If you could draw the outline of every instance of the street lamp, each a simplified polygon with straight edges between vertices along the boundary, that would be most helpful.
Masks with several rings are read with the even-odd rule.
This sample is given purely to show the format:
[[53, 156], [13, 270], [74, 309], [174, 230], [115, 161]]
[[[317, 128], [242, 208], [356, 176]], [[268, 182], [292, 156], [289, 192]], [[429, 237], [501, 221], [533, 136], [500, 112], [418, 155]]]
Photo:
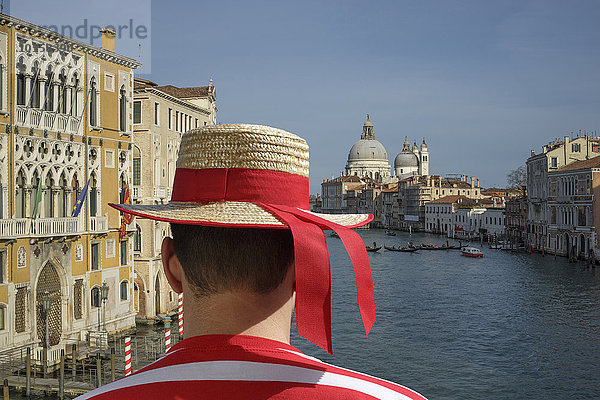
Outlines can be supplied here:
[[103, 283], [100, 289], [101, 294], [101, 298], [103, 306], [103, 328], [105, 332], [106, 330], [105, 306], [105, 304], [108, 297], [109, 288], [105, 281]]
[[49, 341], [49, 336], [48, 317], [51, 306], [51, 301], [52, 301], [50, 296], [49, 291], [46, 290], [42, 296], [41, 301], [42, 306], [42, 310], [44, 314], [45, 320], [45, 326], [44, 351], [44, 377], [46, 377], [47, 371], [47, 361]]

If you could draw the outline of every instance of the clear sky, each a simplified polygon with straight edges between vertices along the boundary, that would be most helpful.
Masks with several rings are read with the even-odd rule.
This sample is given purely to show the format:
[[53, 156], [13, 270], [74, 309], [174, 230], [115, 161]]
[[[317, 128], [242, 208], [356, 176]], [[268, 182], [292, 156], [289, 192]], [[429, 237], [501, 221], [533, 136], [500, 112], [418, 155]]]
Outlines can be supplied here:
[[[370, 113], [376, 137], [386, 147], [391, 165], [406, 136], [411, 142], [426, 139], [430, 153], [430, 170], [432, 174], [463, 173], [480, 178], [483, 186], [505, 185], [506, 173], [524, 163], [532, 148], [539, 152], [544, 143], [580, 130], [600, 131], [600, 2], [596, 1], [256, 1], [151, 1], [151, 10], [138, 10], [149, 3], [123, 0], [116, 3], [124, 10], [116, 14], [111, 6], [108, 18], [146, 15], [151, 29], [151, 58], [144, 60], [146, 77], [158, 83], [182, 86], [204, 86], [212, 75], [217, 90], [218, 118], [219, 123], [242, 122], [268, 124], [296, 133], [308, 140], [311, 151], [311, 194], [320, 191], [320, 182], [343, 171], [350, 146], [359, 139], [366, 113]], [[61, 8], [62, 15], [80, 21], [84, 6]], [[64, 2], [35, 2], [41, 19], [49, 18], [43, 10]], [[130, 46], [122, 52], [137, 59], [140, 50]], [[27, 7], [26, 15], [15, 15], [33, 21], [33, 8]]]

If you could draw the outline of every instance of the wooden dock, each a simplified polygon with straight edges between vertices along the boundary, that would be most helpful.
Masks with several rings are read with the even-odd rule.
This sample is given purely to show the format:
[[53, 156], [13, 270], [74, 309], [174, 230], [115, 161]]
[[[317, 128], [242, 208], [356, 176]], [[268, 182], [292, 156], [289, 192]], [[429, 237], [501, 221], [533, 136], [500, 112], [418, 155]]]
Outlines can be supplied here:
[[[31, 388], [32, 392], [57, 393], [59, 392], [59, 380], [50, 378], [36, 378], [31, 380]], [[77, 396], [88, 392], [94, 389], [96, 387], [87, 382], [69, 381], [65, 379], [64, 386], [64, 390], [65, 394], [71, 397]], [[14, 388], [24, 393], [26, 389], [26, 380], [25, 376], [16, 376], [6, 376], [9, 386]]]

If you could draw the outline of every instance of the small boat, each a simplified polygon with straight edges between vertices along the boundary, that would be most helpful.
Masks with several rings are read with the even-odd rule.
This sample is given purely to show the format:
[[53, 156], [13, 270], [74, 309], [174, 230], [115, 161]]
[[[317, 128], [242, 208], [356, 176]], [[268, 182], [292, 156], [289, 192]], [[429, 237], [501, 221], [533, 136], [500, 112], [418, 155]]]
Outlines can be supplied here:
[[480, 249], [472, 247], [466, 247], [462, 249], [462, 255], [468, 257], [478, 258], [479, 257], [483, 257], [483, 254]]
[[385, 234], [389, 236], [396, 236], [396, 233], [390, 230], [386, 230]]
[[390, 246], [392, 247], [386, 246], [384, 244], [384, 248], [389, 251], [404, 252], [414, 252], [418, 250], [417, 248], [413, 247], [400, 247]]
[[368, 253], [369, 252], [376, 252], [380, 250], [381, 248], [381, 246], [374, 247], [372, 246], [365, 246]]
[[421, 244], [420, 249], [423, 250], [441, 250], [442, 248], [438, 246], [433, 245], [429, 245]]

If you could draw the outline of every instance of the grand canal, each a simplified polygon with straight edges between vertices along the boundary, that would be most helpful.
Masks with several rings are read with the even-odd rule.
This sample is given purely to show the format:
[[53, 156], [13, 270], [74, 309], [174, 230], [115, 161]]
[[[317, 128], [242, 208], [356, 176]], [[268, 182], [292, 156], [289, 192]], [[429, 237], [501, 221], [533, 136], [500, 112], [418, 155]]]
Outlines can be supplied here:
[[[600, 267], [590, 268], [584, 263], [568, 263], [565, 258], [487, 249], [483, 245], [484, 259], [468, 259], [455, 250], [402, 253], [381, 251], [369, 254], [374, 278], [377, 320], [371, 334], [365, 339], [358, 312], [352, 267], [339, 239], [327, 237], [332, 263], [333, 340], [334, 354], [330, 356], [298, 336], [293, 336], [292, 343], [305, 352], [326, 361], [388, 379], [412, 388], [430, 399], [591, 399], [600, 397]], [[365, 243], [405, 244], [409, 241], [444, 244], [446, 239], [436, 235], [399, 233], [394, 237], [387, 236], [381, 230], [359, 230]]]
[[[590, 268], [584, 263], [568, 263], [565, 258], [487, 249], [484, 244], [484, 259], [471, 259], [461, 256], [457, 250], [402, 253], [382, 251], [369, 253], [374, 280], [377, 320], [369, 336], [365, 338], [356, 302], [355, 282], [352, 267], [339, 239], [327, 237], [332, 263], [333, 340], [334, 354], [330, 356], [293, 332], [291, 343], [308, 354], [329, 362], [397, 382], [420, 392], [431, 400], [452, 399], [598, 399], [600, 395], [600, 267]], [[359, 230], [365, 243], [405, 244], [409, 241], [443, 244], [447, 240], [439, 236], [398, 232], [396, 237], [387, 236], [381, 230]], [[137, 334], [152, 340], [162, 340], [162, 326], [151, 329], [142, 326]]]

